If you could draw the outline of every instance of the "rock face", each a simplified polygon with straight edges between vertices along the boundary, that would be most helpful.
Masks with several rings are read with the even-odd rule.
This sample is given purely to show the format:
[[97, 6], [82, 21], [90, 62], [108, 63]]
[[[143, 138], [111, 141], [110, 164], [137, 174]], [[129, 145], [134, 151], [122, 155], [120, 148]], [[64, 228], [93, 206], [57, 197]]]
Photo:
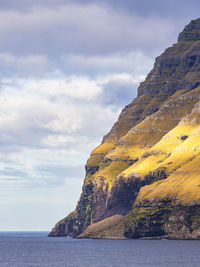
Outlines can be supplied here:
[[138, 88], [138, 96], [122, 110], [118, 120], [107, 135], [103, 139], [102, 144], [92, 151], [91, 155], [86, 164], [86, 175], [81, 196], [75, 211], [56, 224], [48, 236], [61, 236], [101, 238], [163, 238], [200, 239], [200, 113], [200, 19], [192, 21], [179, 35], [178, 42], [166, 50], [156, 59], [153, 70], [149, 73], [146, 79]]

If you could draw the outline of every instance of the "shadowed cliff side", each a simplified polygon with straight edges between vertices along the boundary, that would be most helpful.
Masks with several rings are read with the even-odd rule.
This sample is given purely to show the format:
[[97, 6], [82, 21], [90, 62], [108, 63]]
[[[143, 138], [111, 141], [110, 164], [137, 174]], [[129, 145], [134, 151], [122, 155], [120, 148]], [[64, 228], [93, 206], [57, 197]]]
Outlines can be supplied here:
[[[139, 85], [137, 98], [123, 109], [118, 120], [107, 135], [103, 139], [102, 144], [92, 151], [86, 165], [86, 175], [80, 199], [74, 212], [55, 225], [49, 236], [93, 237], [109, 238], [122, 237], [122, 227], [126, 237], [132, 238], [162, 236], [195, 238], [199, 236], [200, 219], [199, 212], [198, 183], [200, 184], [198, 168], [194, 174], [190, 176], [189, 169], [193, 161], [195, 167], [200, 163], [199, 150], [196, 145], [199, 140], [199, 118], [200, 80], [200, 18], [191, 22], [179, 35], [178, 42], [166, 50], [156, 59], [153, 70], [149, 73], [145, 81]], [[183, 191], [185, 196], [194, 194], [186, 204], [180, 196], [180, 191], [173, 189], [174, 185]], [[174, 221], [176, 225], [180, 218], [185, 218], [179, 228], [174, 227], [169, 222]], [[184, 187], [180, 181], [180, 177], [185, 180]], [[105, 221], [106, 227], [102, 226]], [[192, 208], [190, 214], [190, 204]]]

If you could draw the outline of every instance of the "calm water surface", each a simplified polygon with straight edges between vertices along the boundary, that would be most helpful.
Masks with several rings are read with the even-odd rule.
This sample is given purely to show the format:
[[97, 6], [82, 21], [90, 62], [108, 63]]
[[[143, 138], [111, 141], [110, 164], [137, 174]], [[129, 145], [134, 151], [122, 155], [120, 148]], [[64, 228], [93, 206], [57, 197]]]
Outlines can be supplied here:
[[200, 267], [200, 241], [187, 241], [151, 240], [96, 240], [84, 239], [82, 240], [66, 238], [47, 238], [47, 232], [25, 232], [0, 232], [0, 266], [19, 267], [39, 266], [46, 267], [60, 267], [64, 266], [75, 267], [101, 267], [106, 266], [110, 267], [125, 266], [169, 266], [173, 267], [180, 266], [196, 266]]

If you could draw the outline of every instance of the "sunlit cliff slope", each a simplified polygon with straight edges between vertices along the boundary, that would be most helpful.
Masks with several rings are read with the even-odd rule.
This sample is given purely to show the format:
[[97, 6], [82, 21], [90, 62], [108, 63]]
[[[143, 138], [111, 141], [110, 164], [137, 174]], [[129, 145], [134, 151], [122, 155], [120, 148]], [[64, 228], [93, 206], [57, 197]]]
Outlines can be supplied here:
[[153, 70], [149, 73], [146, 79], [138, 88], [138, 96], [122, 110], [118, 120], [107, 135], [103, 139], [102, 144], [92, 151], [91, 155], [86, 164], [86, 175], [81, 195], [75, 210], [65, 218], [56, 224], [49, 236], [63, 236], [101, 238], [147, 238], [156, 237], [179, 238], [200, 238], [200, 85], [200, 18], [190, 22], [179, 35], [178, 42], [166, 50], [156, 59]]

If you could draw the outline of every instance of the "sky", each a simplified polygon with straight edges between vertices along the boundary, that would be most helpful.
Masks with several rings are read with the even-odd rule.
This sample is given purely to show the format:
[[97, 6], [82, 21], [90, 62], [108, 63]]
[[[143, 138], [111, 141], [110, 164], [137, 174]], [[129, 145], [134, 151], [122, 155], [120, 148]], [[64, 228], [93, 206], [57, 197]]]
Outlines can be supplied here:
[[170, 0], [166, 1], [154, 0], [9, 0], [0, 0], [0, 7], [0, 169], [0, 231], [50, 230], [56, 222], [64, 217], [74, 209], [80, 195], [85, 173], [85, 164], [92, 150], [101, 143], [103, 137], [110, 129], [117, 119], [122, 108], [129, 103], [137, 94], [137, 87], [152, 68], [156, 57], [165, 49], [177, 41], [178, 34], [191, 19], [195, 19], [199, 17], [200, 4], [199, 0]]

